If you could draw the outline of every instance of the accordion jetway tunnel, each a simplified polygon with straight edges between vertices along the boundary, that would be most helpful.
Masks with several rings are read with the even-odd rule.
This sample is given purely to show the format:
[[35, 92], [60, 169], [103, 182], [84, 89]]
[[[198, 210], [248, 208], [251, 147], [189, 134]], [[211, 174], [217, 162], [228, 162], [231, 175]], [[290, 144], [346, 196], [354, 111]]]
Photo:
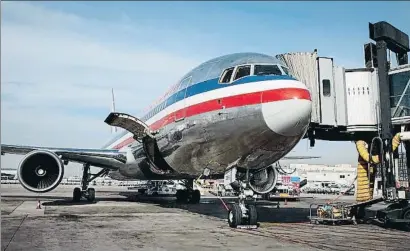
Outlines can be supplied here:
[[[297, 79], [305, 83], [311, 92], [312, 104], [312, 110], [310, 126], [305, 137], [309, 139], [311, 148], [315, 145], [315, 139], [330, 141], [345, 141], [354, 142], [358, 153], [358, 165], [356, 181], [356, 203], [349, 206], [349, 211], [357, 220], [369, 218], [380, 219], [386, 222], [397, 222], [404, 223], [410, 231], [410, 192], [403, 187], [398, 186], [397, 156], [400, 144], [404, 145], [407, 162], [407, 174], [404, 181], [409, 188], [410, 173], [410, 66], [408, 62], [409, 42], [409, 36], [386, 22], [379, 22], [374, 24], [369, 23], [369, 37], [377, 43], [370, 42], [364, 45], [365, 67], [352, 69], [348, 69], [334, 64], [333, 58], [325, 57], [319, 57], [317, 51], [280, 54], [275, 56], [288, 66], [291, 74]], [[373, 198], [373, 191], [376, 173], [381, 176], [382, 198]], [[397, 63], [396, 67], [391, 67], [392, 61], [387, 55], [388, 50], [394, 53]], [[379, 205], [378, 209], [373, 210], [375, 204]]]

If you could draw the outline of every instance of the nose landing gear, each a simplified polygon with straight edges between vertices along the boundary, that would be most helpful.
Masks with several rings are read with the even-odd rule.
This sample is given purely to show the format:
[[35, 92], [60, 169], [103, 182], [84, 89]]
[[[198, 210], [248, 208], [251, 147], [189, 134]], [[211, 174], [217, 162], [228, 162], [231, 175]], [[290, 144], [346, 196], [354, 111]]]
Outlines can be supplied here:
[[240, 190], [238, 203], [232, 204], [228, 212], [228, 222], [230, 227], [235, 228], [257, 228], [258, 220], [258, 216], [256, 206], [252, 204], [246, 204], [245, 201], [250, 200], [255, 201], [256, 196], [252, 190], [248, 189], [248, 184], [242, 181], [239, 181], [240, 184], [239, 189]]
[[228, 213], [228, 220], [229, 226], [233, 228], [237, 228], [239, 226], [247, 225], [251, 227], [255, 226], [256, 227], [258, 222], [257, 221], [257, 211], [255, 205], [249, 205], [241, 206], [238, 204], [233, 204], [231, 208]]

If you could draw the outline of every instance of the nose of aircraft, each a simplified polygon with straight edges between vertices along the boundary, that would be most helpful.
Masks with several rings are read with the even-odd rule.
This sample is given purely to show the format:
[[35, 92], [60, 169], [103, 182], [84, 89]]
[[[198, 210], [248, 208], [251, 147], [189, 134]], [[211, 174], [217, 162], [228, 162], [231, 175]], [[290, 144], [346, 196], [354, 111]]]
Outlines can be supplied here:
[[[300, 136], [307, 128], [310, 122], [312, 107], [310, 93], [304, 84], [300, 83], [301, 84], [297, 87], [287, 88], [277, 89], [275, 95], [262, 93], [262, 112], [265, 122], [270, 129], [276, 133], [285, 136]], [[270, 93], [274, 93], [273, 89]], [[276, 98], [272, 98], [273, 95]]]

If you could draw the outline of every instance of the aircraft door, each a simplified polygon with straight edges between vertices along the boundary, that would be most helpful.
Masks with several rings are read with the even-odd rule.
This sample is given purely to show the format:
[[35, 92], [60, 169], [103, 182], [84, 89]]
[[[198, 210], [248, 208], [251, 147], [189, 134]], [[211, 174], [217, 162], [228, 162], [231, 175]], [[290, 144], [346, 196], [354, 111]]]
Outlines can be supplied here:
[[182, 80], [178, 91], [176, 97], [176, 109], [174, 115], [174, 121], [179, 121], [184, 119], [186, 115], [187, 103], [186, 104], [187, 92], [188, 88], [191, 82], [192, 77], [188, 77], [183, 80]]
[[329, 58], [319, 57], [317, 62], [318, 66], [318, 70], [320, 85], [319, 83], [320, 91], [319, 96], [320, 94], [321, 123], [327, 125], [332, 125], [336, 126], [337, 124], [336, 103], [336, 99], [334, 89], [334, 74], [333, 59]]

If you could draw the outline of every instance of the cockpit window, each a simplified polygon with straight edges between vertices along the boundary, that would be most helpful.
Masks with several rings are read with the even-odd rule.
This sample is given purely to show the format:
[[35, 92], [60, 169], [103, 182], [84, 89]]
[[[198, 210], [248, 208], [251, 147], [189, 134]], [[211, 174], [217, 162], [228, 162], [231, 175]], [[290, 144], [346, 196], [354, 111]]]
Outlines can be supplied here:
[[255, 65], [254, 71], [254, 75], [282, 75], [282, 73], [278, 66], [276, 65]]
[[189, 77], [185, 78], [185, 79], [181, 81], [181, 83], [179, 87], [179, 89], [184, 89], [189, 86], [190, 83], [192, 78], [190, 77]]
[[234, 79], [233, 79], [234, 81], [240, 78], [247, 76], [249, 76], [251, 72], [251, 67], [250, 65], [247, 65], [243, 66], [239, 66], [237, 69]]
[[281, 66], [282, 69], [286, 75], [290, 75], [289, 72], [288, 68], [287, 68], [283, 66]]
[[228, 68], [230, 69], [226, 69], [222, 75], [221, 78], [220, 83], [229, 83], [233, 72], [234, 68]]

